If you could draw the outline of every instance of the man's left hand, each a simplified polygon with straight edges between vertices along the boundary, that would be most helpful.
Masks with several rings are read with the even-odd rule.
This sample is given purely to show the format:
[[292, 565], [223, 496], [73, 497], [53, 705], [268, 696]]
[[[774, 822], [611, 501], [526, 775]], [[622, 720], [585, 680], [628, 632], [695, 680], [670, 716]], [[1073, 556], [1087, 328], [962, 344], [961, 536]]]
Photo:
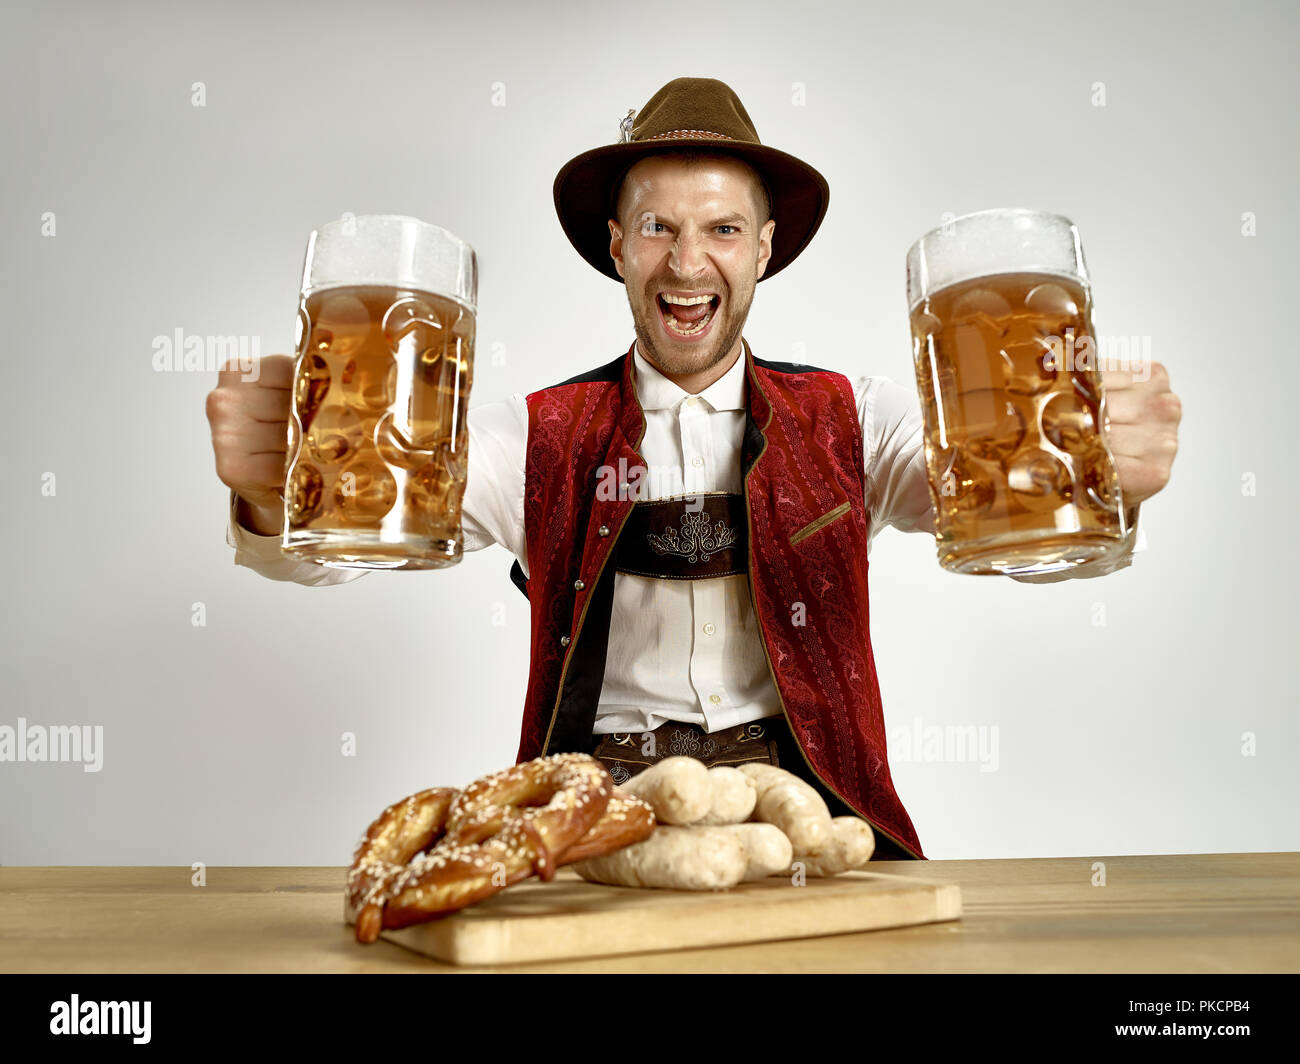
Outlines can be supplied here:
[[1181, 401], [1171, 390], [1168, 372], [1162, 364], [1153, 361], [1148, 378], [1143, 380], [1130, 371], [1101, 370], [1109, 423], [1103, 433], [1115, 459], [1122, 496], [1126, 507], [1133, 507], [1160, 491], [1167, 484], [1178, 445], [1178, 426], [1181, 419]]

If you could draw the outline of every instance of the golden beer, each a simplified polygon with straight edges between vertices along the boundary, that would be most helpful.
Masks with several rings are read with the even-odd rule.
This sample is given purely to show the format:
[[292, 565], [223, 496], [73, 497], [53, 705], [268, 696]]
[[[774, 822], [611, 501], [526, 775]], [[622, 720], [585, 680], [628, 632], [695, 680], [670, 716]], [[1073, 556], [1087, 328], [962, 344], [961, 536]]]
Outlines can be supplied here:
[[[1038, 212], [1007, 211], [966, 216], [909, 258], [910, 316], [917, 383], [925, 424], [925, 449], [940, 563], [962, 573], [1031, 573], [1056, 571], [1108, 557], [1122, 550], [1127, 532], [1115, 466], [1104, 436], [1105, 401], [1091, 319], [1091, 295], [1074, 226], [1055, 215], [1043, 224]], [[976, 222], [965, 234], [952, 232], [971, 218]]]
[[[466, 484], [468, 448], [467, 410], [472, 379], [476, 318], [473, 304], [443, 292], [401, 284], [360, 283], [305, 286], [301, 305], [286, 467], [284, 549], [330, 566], [426, 570], [457, 563], [462, 555], [461, 504]], [[363, 276], [376, 274], [365, 248], [343, 257], [335, 240], [335, 257], [351, 258], [351, 268]], [[409, 219], [398, 219], [416, 239], [428, 239], [431, 228]]]

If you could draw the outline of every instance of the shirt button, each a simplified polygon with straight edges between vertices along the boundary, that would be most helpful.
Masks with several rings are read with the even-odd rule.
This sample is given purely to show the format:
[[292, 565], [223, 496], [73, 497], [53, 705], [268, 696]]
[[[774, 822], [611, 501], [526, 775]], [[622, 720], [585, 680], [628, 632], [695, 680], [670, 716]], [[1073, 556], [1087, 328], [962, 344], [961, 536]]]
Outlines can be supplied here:
[[609, 530], [608, 526], [602, 524], [598, 529], [598, 535], [603, 537], [609, 535]]
[[706, 635], [711, 635], [715, 633], [716, 629], [714, 624], [710, 622], [703, 625], [703, 630]]
[[699, 401], [698, 397], [694, 396], [690, 396], [686, 401], [686, 405], [693, 408], [699, 405]]
[[563, 647], [567, 647], [570, 642], [570, 637], [566, 635], [560, 637], [560, 645]]
[[575, 590], [579, 591], [583, 590], [585, 586], [584, 582], [580, 579], [575, 580], [574, 586]]
[[692, 459], [692, 465], [697, 466], [701, 466], [705, 463], [702, 457], [697, 456]]
[[722, 696], [715, 694], [709, 696], [711, 702], [718, 705], [722, 700]]

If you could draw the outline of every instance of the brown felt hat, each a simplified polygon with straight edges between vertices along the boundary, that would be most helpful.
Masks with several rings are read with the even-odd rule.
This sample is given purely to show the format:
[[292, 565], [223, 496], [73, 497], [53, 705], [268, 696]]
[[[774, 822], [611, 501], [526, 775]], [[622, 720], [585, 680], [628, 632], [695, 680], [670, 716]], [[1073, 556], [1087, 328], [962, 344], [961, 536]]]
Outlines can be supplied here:
[[620, 141], [579, 154], [563, 166], [554, 181], [554, 200], [561, 225], [574, 247], [591, 266], [615, 280], [622, 282], [610, 254], [608, 220], [615, 216], [614, 198], [624, 173], [646, 155], [689, 148], [704, 148], [739, 158], [753, 167], [765, 182], [776, 223], [771, 257], [760, 281], [772, 277], [797, 257], [818, 230], [829, 204], [829, 183], [817, 170], [791, 155], [761, 144], [754, 126], [736, 93], [723, 82], [708, 78], [676, 78], [653, 95], [639, 113], [630, 109], [620, 125]]

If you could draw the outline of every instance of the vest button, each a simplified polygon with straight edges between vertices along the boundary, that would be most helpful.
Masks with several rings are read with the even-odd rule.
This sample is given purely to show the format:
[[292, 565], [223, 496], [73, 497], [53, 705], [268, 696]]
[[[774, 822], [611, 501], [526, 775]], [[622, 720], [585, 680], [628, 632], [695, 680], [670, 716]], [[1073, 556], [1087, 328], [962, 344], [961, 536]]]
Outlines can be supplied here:
[[610, 530], [609, 530], [608, 526], [602, 524], [598, 529], [598, 535], [603, 537], [608, 535]]
[[575, 580], [574, 586], [575, 590], [579, 591], [583, 590], [585, 586], [584, 582], [580, 579]]
[[561, 636], [560, 641], [561, 646], [566, 647], [570, 644], [570, 637], [566, 635], [565, 636]]

